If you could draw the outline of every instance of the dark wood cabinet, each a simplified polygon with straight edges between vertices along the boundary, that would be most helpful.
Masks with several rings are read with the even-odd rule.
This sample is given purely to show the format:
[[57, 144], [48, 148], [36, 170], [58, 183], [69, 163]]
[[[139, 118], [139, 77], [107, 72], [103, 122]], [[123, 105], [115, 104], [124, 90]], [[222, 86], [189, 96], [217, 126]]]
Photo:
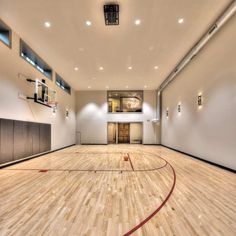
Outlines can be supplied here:
[[0, 164], [23, 158], [51, 150], [51, 125], [49, 124], [37, 123], [33, 122], [21, 121], [4, 119], [0, 119]]

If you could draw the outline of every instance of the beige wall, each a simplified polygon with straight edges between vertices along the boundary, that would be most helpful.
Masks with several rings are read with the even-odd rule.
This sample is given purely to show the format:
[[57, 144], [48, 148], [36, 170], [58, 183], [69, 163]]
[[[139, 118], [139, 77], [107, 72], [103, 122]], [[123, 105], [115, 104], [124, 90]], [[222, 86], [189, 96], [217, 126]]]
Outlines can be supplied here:
[[159, 143], [158, 134], [158, 128], [157, 124], [152, 123], [150, 120], [156, 117], [156, 91], [151, 90], [149, 91], [144, 91], [143, 113], [131, 113], [119, 114], [121, 113], [112, 114], [107, 112], [107, 91], [79, 91], [76, 93], [77, 125], [77, 139], [82, 141], [80, 143], [90, 143], [107, 144], [107, 122], [143, 122], [143, 144], [154, 144]]
[[[19, 56], [19, 37], [13, 32], [13, 46], [11, 50], [0, 41], [0, 117], [5, 118], [46, 123], [52, 123], [52, 149], [55, 149], [70, 145], [75, 143], [75, 95], [74, 91], [69, 95], [56, 86], [54, 80], [53, 82], [48, 79]], [[18, 98], [19, 93], [27, 95], [31, 95], [34, 87], [27, 82], [22, 77], [18, 77], [19, 72], [33, 78], [46, 79], [46, 83], [55, 89], [57, 92], [59, 107], [55, 116], [53, 114], [51, 109], [33, 102], [24, 100]], [[69, 108], [69, 118], [65, 118], [65, 110]]]
[[136, 143], [138, 139], [139, 140], [142, 140], [143, 134], [143, 130], [142, 123], [130, 123], [130, 143]]
[[[236, 46], [235, 42], [236, 36], [236, 14], [195, 58], [177, 78], [163, 91], [162, 136], [162, 144], [213, 162], [231, 168], [236, 169]], [[201, 92], [203, 96], [203, 105], [200, 110], [197, 105], [197, 95]], [[181, 101], [182, 110], [181, 115], [177, 114], [177, 103]], [[166, 118], [165, 109], [169, 107], [169, 119]]]

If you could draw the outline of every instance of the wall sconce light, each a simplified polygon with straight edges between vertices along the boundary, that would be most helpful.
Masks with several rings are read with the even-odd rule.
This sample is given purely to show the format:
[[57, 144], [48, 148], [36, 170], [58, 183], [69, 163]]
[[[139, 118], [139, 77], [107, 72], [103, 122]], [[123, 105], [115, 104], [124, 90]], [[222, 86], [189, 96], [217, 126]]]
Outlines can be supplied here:
[[53, 113], [55, 116], [56, 112], [56, 106], [55, 106], [51, 109], [53, 109]]
[[57, 102], [54, 104], [52, 104], [52, 109], [53, 115], [55, 115], [58, 108], [58, 103]]
[[202, 95], [200, 93], [198, 96], [198, 105], [199, 107], [202, 106]]
[[178, 113], [181, 113], [181, 104], [179, 102], [178, 107]]
[[166, 112], [166, 117], [169, 118], [169, 111], [167, 107]]
[[67, 119], [69, 116], [69, 110], [67, 108], [65, 113], [66, 117]]

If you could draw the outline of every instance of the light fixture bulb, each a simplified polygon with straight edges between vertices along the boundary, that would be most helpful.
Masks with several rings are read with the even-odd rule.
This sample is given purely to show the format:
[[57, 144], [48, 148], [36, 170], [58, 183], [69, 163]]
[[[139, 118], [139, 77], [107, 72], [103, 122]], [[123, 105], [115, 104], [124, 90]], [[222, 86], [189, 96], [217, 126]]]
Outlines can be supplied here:
[[50, 28], [51, 27], [51, 23], [49, 22], [45, 22], [44, 25], [46, 28]]
[[181, 17], [178, 21], [179, 24], [182, 24], [184, 21], [183, 17], [182, 19]]
[[135, 21], [135, 25], [140, 25], [141, 24], [141, 20], [140, 19], [136, 19]]
[[89, 26], [93, 25], [92, 24], [92, 22], [90, 21], [86, 21], [86, 25]]

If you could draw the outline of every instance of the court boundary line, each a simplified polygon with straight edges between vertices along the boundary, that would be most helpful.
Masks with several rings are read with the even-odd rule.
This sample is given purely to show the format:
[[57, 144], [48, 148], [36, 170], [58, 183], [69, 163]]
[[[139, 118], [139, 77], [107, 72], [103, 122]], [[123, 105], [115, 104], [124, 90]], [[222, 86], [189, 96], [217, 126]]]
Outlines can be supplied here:
[[132, 170], [135, 171], [133, 166], [131, 158], [129, 153], [127, 153], [128, 158], [131, 166]]
[[169, 199], [173, 192], [176, 184], [176, 173], [174, 167], [167, 161], [163, 158], [158, 155], [154, 154], [152, 154], [166, 161], [171, 168], [173, 175], [173, 179], [172, 186], [169, 192], [164, 201], [160, 204], [156, 210], [155, 210], [144, 219], [138, 224], [128, 231], [127, 233], [123, 234], [123, 236], [128, 236], [132, 234], [136, 231], [142, 227], [149, 221], [162, 209]]
[[[162, 157], [154, 153], [144, 151], [144, 152], [139, 154], [144, 154], [153, 155], [163, 160], [165, 163], [164, 165], [158, 168], [143, 170], [76, 170], [66, 169], [62, 170], [56, 169], [42, 169], [44, 168], [38, 169], [0, 169], [0, 171], [26, 171], [33, 171], [48, 170], [45, 173], [52, 171], [65, 172], [63, 171], [70, 172], [95, 172], [93, 173], [100, 172], [121, 172], [119, 173], [126, 172], [143, 172], [154, 171], [165, 168], [168, 164], [169, 165], [172, 171], [173, 176], [173, 180], [171, 188], [169, 192], [162, 203], [150, 214], [138, 224], [131, 229], [122, 236], [129, 236], [142, 227], [149, 221], [162, 209], [169, 199], [173, 192], [176, 184], [176, 175], [174, 167], [165, 159]], [[131, 165], [132, 162], [130, 158], [129, 153], [127, 153]]]
[[151, 169], [136, 169], [132, 170], [128, 169], [119, 169], [115, 170], [109, 169], [55, 169], [37, 168], [32, 168], [26, 169], [28, 168], [10, 169], [1, 169], [0, 171], [34, 171], [47, 170], [47, 172], [82, 172], [149, 172], [154, 171], [165, 168], [166, 167], [168, 163], [166, 162], [165, 164], [157, 168]]

